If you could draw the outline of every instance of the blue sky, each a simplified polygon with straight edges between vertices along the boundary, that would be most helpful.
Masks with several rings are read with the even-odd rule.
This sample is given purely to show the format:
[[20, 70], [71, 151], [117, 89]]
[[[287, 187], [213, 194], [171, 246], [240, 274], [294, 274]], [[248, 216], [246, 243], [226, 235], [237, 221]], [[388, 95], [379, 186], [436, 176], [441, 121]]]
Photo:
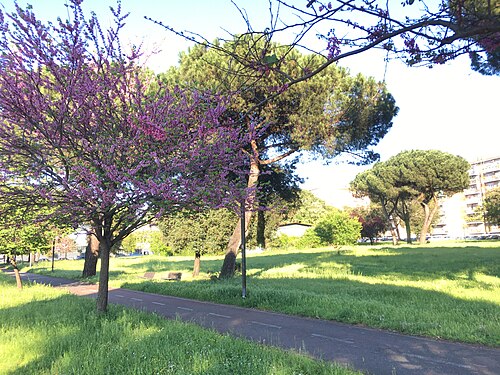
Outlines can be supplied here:
[[[399, 62], [392, 62], [387, 66], [386, 82], [400, 109], [399, 115], [395, 118], [393, 127], [376, 148], [383, 161], [403, 150], [416, 149], [437, 149], [462, 156], [471, 161], [490, 156], [500, 155], [500, 132], [499, 99], [500, 77], [485, 77], [471, 71], [467, 58], [462, 58], [445, 65], [432, 68], [410, 68]], [[145, 63], [156, 71], [162, 71], [177, 63], [178, 52], [188, 49], [189, 43], [142, 18], [149, 16], [177, 29], [195, 32], [211, 40], [217, 37], [228, 37], [226, 30], [233, 33], [245, 31], [246, 27], [236, 7], [228, 0], [186, 0], [182, 1], [122, 0], [122, 8], [130, 13], [124, 35], [133, 44], [143, 43], [145, 51], [157, 51]], [[321, 198], [334, 205], [341, 206], [349, 203], [346, 189], [349, 182], [364, 168], [332, 163], [325, 167], [318, 161], [304, 164], [299, 170], [301, 176], [307, 178], [304, 188], [310, 189]], [[348, 67], [352, 73], [362, 73], [383, 80], [385, 68], [382, 56], [374, 52], [342, 60], [341, 65]], [[236, 3], [247, 11], [255, 30], [261, 30], [267, 26], [269, 21], [268, 0], [237, 0]], [[65, 0], [31, 0], [36, 13], [42, 18], [55, 20], [57, 16], [66, 17]], [[108, 7], [117, 3], [106, 0], [84, 0], [84, 8], [95, 10], [104, 22], [111, 20]], [[0, 1], [6, 9], [12, 9], [13, 1]], [[314, 37], [308, 42], [319, 43]], [[19, 5], [24, 5], [25, 1], [19, 1]]]

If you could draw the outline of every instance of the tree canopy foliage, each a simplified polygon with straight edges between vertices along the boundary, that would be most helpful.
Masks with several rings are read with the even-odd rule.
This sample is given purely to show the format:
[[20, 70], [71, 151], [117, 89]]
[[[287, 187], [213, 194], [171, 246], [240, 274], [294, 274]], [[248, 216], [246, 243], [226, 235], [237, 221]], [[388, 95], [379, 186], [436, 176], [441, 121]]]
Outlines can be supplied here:
[[227, 241], [231, 234], [234, 224], [238, 217], [232, 210], [224, 209], [213, 209], [202, 212], [181, 212], [177, 214], [160, 219], [159, 226], [165, 239], [165, 243], [173, 254], [191, 255], [198, 251], [201, 254], [224, 254], [227, 245]]
[[[245, 62], [223, 53], [216, 48], [205, 45], [195, 45], [186, 53], [181, 53], [178, 67], [172, 67], [165, 76], [167, 82], [183, 86], [217, 90], [224, 92], [238, 92], [228, 109], [246, 120], [241, 123], [247, 132], [253, 131], [258, 133], [257, 151], [260, 165], [266, 165], [281, 160], [299, 150], [311, 151], [322, 157], [334, 157], [346, 152], [357, 154], [361, 163], [370, 162], [378, 158], [369, 148], [377, 143], [388, 131], [397, 112], [394, 99], [383, 83], [361, 75], [351, 76], [346, 69], [332, 66], [314, 79], [291, 88], [283, 84], [281, 74], [270, 70], [256, 80], [249, 78]], [[304, 55], [295, 50], [288, 51], [282, 65], [285, 74], [293, 74], [307, 67], [319, 66], [320, 62], [318, 58], [312, 55]], [[248, 36], [238, 38], [220, 45], [224, 48], [241, 54], [249, 51], [249, 46], [263, 43]], [[272, 103], [265, 103], [266, 95], [280, 91], [280, 96]], [[268, 47], [275, 53], [288, 49], [278, 44], [273, 44]]]
[[486, 193], [484, 201], [485, 217], [488, 223], [495, 225], [500, 225], [500, 186], [491, 190]]
[[317, 197], [311, 192], [307, 190], [301, 190], [299, 196], [298, 204], [289, 211], [287, 215], [286, 221], [292, 223], [298, 223], [314, 225], [325, 216], [329, 213], [336, 210], [334, 207], [330, 206], [323, 200]]

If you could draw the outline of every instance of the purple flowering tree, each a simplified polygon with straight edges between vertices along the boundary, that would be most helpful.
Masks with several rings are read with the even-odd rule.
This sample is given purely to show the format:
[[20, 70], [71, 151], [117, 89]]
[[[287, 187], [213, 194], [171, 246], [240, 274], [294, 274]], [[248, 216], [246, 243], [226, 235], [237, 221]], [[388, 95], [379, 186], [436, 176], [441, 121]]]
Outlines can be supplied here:
[[84, 223], [90, 224], [93, 236], [99, 241], [101, 264], [97, 302], [97, 311], [107, 311], [110, 250], [129, 234], [158, 216], [186, 209], [199, 209], [225, 206], [245, 198], [247, 192], [237, 184], [244, 179], [239, 174], [245, 157], [240, 150], [250, 140], [240, 136], [228, 117], [224, 115], [226, 99], [212, 94], [184, 91], [167, 87], [139, 65], [140, 51], [134, 50], [126, 54], [121, 48], [119, 37], [125, 18], [120, 8], [111, 9], [115, 22], [113, 27], [103, 31], [95, 15], [85, 17], [80, 6], [81, 0], [72, 0], [69, 8], [73, 14], [69, 20], [46, 24], [37, 19], [31, 8], [24, 10], [17, 6], [14, 14], [0, 14], [0, 179], [1, 199], [26, 207], [53, 207], [52, 215], [76, 225]]

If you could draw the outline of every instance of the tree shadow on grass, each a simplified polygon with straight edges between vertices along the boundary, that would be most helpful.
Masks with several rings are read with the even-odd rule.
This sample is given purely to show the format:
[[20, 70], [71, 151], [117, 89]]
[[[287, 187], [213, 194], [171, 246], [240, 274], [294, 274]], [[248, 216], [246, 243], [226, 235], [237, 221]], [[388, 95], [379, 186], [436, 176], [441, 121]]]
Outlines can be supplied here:
[[311, 272], [336, 268], [341, 272], [346, 272], [350, 274], [368, 276], [394, 276], [412, 280], [459, 279], [466, 278], [473, 281], [477, 273], [500, 278], [500, 248], [485, 248], [473, 246], [466, 246], [461, 248], [439, 247], [428, 247], [424, 248], [408, 247], [401, 247], [395, 248], [389, 247], [375, 248], [360, 256], [351, 251], [341, 252], [340, 256], [335, 250], [313, 253], [300, 252], [254, 257], [248, 260], [249, 268], [259, 269], [261, 273], [271, 270], [299, 264], [303, 266], [302, 271]]
[[[286, 354], [276, 352], [270, 357], [268, 349], [254, 344], [249, 345], [243, 340], [220, 335], [215, 332], [177, 321], [166, 322], [155, 315], [111, 305], [106, 315], [95, 314], [93, 301], [70, 295], [64, 295], [48, 300], [34, 301], [8, 308], [0, 309], [0, 319], [6, 337], [4, 343], [17, 353], [4, 357], [11, 362], [5, 363], [2, 369], [5, 374], [18, 375], [47, 373], [74, 374], [88, 374], [187, 373], [195, 375], [210, 374], [234, 374], [234, 368], [231, 364], [238, 358], [238, 369], [241, 373], [256, 374], [268, 373], [284, 364], [293, 373], [300, 372], [304, 361], [313, 362], [303, 356], [290, 357]], [[319, 374], [331, 373], [328, 367], [316, 363], [305, 367]]]
[[[483, 275], [500, 278], [500, 249], [474, 246], [462, 247], [379, 247], [367, 250], [361, 254], [353, 251], [343, 251], [339, 253], [334, 249], [319, 250], [314, 252], [306, 251], [291, 251], [286, 253], [272, 254], [263, 253], [247, 256], [248, 274], [255, 279], [277, 277], [288, 278], [301, 277], [305, 272], [315, 277], [334, 278], [352, 276], [379, 277], [413, 281], [433, 281], [441, 279], [464, 281], [470, 287], [491, 288], [491, 283], [484, 283], [478, 275]], [[156, 278], [164, 277], [169, 272], [191, 272], [193, 265], [193, 259], [176, 260], [168, 257], [164, 258], [155, 257], [151, 259], [141, 259], [141, 262], [126, 264], [126, 257], [121, 265], [122, 271], [110, 271], [110, 278], [114, 280], [122, 279], [126, 283], [143, 276], [143, 272], [156, 272]], [[201, 270], [206, 275], [217, 275], [223, 260], [208, 256], [201, 261]], [[146, 287], [149, 281], [138, 282]]]

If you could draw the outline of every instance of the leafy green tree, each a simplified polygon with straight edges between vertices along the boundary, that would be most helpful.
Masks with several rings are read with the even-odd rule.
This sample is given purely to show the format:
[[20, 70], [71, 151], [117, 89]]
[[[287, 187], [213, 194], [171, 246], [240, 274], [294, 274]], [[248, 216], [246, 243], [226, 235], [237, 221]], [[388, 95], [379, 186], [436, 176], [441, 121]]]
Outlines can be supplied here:
[[[344, 153], [356, 155], [360, 163], [376, 160], [378, 156], [370, 148], [384, 136], [392, 125], [392, 119], [397, 112], [394, 99], [388, 92], [384, 84], [359, 75], [353, 77], [343, 68], [332, 66], [318, 74], [313, 79], [288, 87], [283, 80], [284, 74], [295, 75], [305, 70], [319, 67], [321, 61], [313, 55], [302, 55], [298, 51], [275, 44], [267, 45], [264, 39], [241, 36], [223, 44], [215, 41], [214, 48], [209, 48], [205, 45], [197, 45], [181, 55], [179, 67], [172, 68], [163, 78], [167, 83], [239, 94], [234, 96], [227, 113], [240, 119], [239, 125], [242, 133], [259, 135], [247, 148], [249, 176], [246, 184], [250, 190], [257, 188], [263, 168], [303, 151], [308, 151], [319, 157], [332, 158]], [[233, 57], [252, 53], [259, 44], [269, 50], [268, 65], [280, 60], [281, 72], [263, 68], [256, 77], [254, 68], [247, 66], [246, 62], [256, 57], [248, 55], [246, 60]], [[241, 237], [241, 228], [238, 222], [230, 238], [221, 272], [221, 277], [232, 277]], [[252, 207], [256, 201], [256, 196], [249, 196], [246, 207]], [[245, 211], [246, 222], [249, 226], [252, 216], [252, 209]], [[226, 54], [229, 49], [235, 53]]]
[[22, 289], [22, 285], [16, 260], [16, 256], [30, 254], [30, 261], [33, 260], [35, 253], [45, 253], [50, 250], [52, 241], [59, 232], [51, 222], [43, 221], [35, 221], [36, 217], [43, 214], [33, 209], [28, 210], [18, 206], [13, 202], [7, 203], [0, 204], [0, 253], [8, 255], [11, 266], [14, 268], [18, 287]]
[[487, 192], [484, 201], [485, 217], [486, 221], [490, 224], [496, 225], [500, 225], [500, 186]]
[[155, 254], [167, 256], [167, 255], [171, 254], [171, 250], [170, 249], [166, 243], [163, 233], [160, 231], [152, 231], [149, 235], [148, 241], [150, 245], [150, 250]]
[[167, 245], [163, 234], [161, 230], [139, 230], [132, 233], [126, 238], [122, 241], [119, 247], [122, 250], [129, 253], [135, 252], [141, 244], [149, 243], [149, 248], [154, 254], [163, 255], [171, 255], [172, 253], [170, 249]]
[[425, 243], [429, 229], [439, 206], [438, 201], [438, 196], [449, 196], [462, 191], [469, 185], [469, 177], [468, 172], [470, 165], [464, 158], [440, 151], [436, 150], [414, 150], [402, 152], [391, 158], [384, 165], [397, 171], [397, 178], [394, 182], [397, 189], [416, 199], [421, 206], [424, 213], [423, 223], [420, 232], [420, 243]]
[[227, 243], [227, 239], [231, 234], [233, 226], [237, 216], [233, 211], [226, 209], [214, 209], [202, 212], [197, 212], [185, 211], [173, 216], [166, 217], [159, 221], [159, 225], [162, 231], [166, 244], [173, 253], [178, 254], [195, 254], [193, 270], [193, 276], [198, 276], [201, 266], [201, 256], [204, 254], [219, 254], [223, 253]]
[[319, 237], [322, 244], [339, 246], [355, 244], [360, 237], [362, 226], [360, 222], [355, 218], [350, 217], [346, 212], [339, 211], [335, 211], [328, 214], [316, 224], [314, 228], [315, 234]]
[[336, 210], [334, 207], [330, 206], [323, 200], [315, 196], [312, 192], [305, 190], [300, 190], [299, 199], [296, 206], [292, 207], [285, 220], [286, 222], [307, 224], [314, 225], [321, 219], [329, 213]]

